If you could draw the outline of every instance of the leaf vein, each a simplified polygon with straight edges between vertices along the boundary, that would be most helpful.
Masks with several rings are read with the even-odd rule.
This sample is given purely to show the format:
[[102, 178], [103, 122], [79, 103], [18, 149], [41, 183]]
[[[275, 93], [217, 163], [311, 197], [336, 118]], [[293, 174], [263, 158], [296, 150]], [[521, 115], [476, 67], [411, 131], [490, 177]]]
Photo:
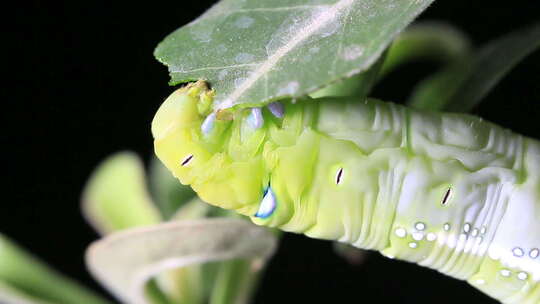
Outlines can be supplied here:
[[277, 12], [282, 11], [301, 10], [322, 9], [327, 8], [332, 6], [329, 5], [297, 5], [299, 6], [279, 7], [273, 7], [263, 8], [265, 7], [257, 8], [253, 8], [237, 9], [225, 12], [221, 15], [225, 15], [238, 13], [261, 12]]
[[284, 57], [293, 49], [299, 45], [309, 37], [329, 23], [335, 20], [340, 11], [348, 7], [354, 3], [354, 0], [341, 0], [330, 7], [318, 18], [311, 21], [306, 27], [302, 29], [286, 44], [279, 48], [265, 61], [256, 69], [253, 72], [238, 88], [234, 89], [228, 97], [218, 105], [218, 109], [222, 109], [232, 107], [237, 103], [237, 99], [245, 92], [261, 77], [270, 70]]
[[224, 66], [213, 66], [205, 67], [194, 69], [187, 70], [179, 69], [172, 69], [171, 67], [170, 72], [173, 73], [188, 73], [212, 70], [228, 69], [237, 68], [248, 67], [257, 66], [261, 64], [262, 63], [246, 63], [244, 64], [239, 64]]

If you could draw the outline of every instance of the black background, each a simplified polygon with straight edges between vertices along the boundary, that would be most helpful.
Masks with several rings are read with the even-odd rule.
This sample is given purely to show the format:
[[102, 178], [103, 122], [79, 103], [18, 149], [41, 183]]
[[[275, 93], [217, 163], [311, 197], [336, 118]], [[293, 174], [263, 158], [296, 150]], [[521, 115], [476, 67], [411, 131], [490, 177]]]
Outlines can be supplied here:
[[[150, 122], [159, 104], [173, 89], [167, 86], [168, 78], [166, 68], [152, 58], [153, 47], [171, 31], [195, 18], [214, 2], [209, 0], [193, 2], [156, 0], [142, 3], [137, 2], [71, 1], [61, 2], [31, 1], [3, 13], [11, 15], [10, 21], [3, 31], [3, 49], [9, 53], [3, 57], [5, 78], [2, 88], [2, 126], [1, 135], [3, 169], [2, 196], [0, 211], [0, 231], [5, 233], [61, 271], [99, 290], [86, 271], [82, 259], [85, 247], [98, 236], [84, 223], [79, 210], [79, 194], [89, 173], [98, 162], [111, 153], [125, 149], [134, 150], [148, 160], [152, 151]], [[287, 234], [256, 295], [255, 303], [289, 303], [292, 295], [314, 303], [367, 302], [367, 298], [376, 299], [376, 303], [497, 303], [466, 284], [412, 264], [389, 260], [373, 252], [362, 266], [351, 266], [334, 254], [329, 242], [314, 240], [298, 235]], [[540, 8], [536, 1], [492, 1], [438, 0], [420, 19], [436, 19], [448, 21], [470, 34], [475, 45], [479, 45], [491, 39], [540, 19]], [[505, 78], [474, 112], [485, 118], [526, 135], [539, 138], [540, 95], [540, 55], [538, 52], [525, 60]], [[416, 81], [437, 68], [431, 62], [419, 62], [403, 66], [375, 88], [374, 96], [398, 102], [403, 101]]]

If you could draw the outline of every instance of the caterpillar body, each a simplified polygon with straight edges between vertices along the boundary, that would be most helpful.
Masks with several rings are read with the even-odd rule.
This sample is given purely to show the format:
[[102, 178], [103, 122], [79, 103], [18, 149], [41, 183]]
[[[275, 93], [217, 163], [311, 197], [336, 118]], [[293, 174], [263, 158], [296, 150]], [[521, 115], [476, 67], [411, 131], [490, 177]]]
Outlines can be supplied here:
[[540, 143], [470, 115], [416, 111], [400, 105], [368, 99], [361, 101], [344, 98], [325, 98], [272, 104], [265, 108], [241, 109], [214, 113], [210, 110], [213, 94], [201, 81], [176, 91], [164, 102], [154, 117], [152, 128], [156, 154], [182, 183], [189, 184], [207, 202], [249, 216], [254, 223], [308, 235], [315, 238], [337, 240], [365, 249], [377, 250], [387, 257], [401, 259], [435, 269], [450, 276], [467, 281], [475, 287], [504, 303], [540, 303], [540, 157]]

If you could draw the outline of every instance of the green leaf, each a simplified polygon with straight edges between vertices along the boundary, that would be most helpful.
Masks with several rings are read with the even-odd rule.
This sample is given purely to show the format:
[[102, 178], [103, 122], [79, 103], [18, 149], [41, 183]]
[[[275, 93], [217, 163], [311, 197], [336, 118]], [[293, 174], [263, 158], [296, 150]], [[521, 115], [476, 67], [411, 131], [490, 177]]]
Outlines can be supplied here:
[[207, 217], [211, 208], [217, 208], [202, 201], [199, 197], [195, 197], [185, 204], [179, 208], [172, 218], [172, 220], [178, 221], [179, 220], [185, 220], [203, 218]]
[[[208, 263], [201, 265], [191, 265], [174, 271], [185, 271], [189, 272], [189, 277], [180, 275], [176, 277], [176, 286], [180, 286], [179, 290], [189, 290], [191, 295], [195, 289], [199, 293], [196, 300], [191, 299], [188, 301], [176, 301], [176, 303], [208, 303], [212, 304], [223, 303], [247, 303], [254, 289], [257, 285], [260, 274], [260, 271], [253, 271], [251, 267], [252, 261], [242, 259], [236, 260]], [[172, 219], [175, 220], [182, 220], [200, 218], [204, 216], [217, 217], [246, 218], [233, 211], [212, 206], [204, 202], [197, 197], [193, 199], [178, 209]], [[162, 288], [170, 291], [169, 294], [173, 294], [171, 288]], [[258, 265], [261, 270], [264, 265]]]
[[82, 197], [82, 205], [83, 213], [88, 221], [102, 234], [106, 234], [118, 230], [139, 226], [152, 225], [160, 222], [161, 218], [147, 190], [146, 179], [143, 165], [138, 156], [131, 152], [122, 152], [111, 156], [98, 166], [85, 187]]
[[209, 304], [227, 304], [231, 303], [242, 304], [247, 304], [254, 290], [257, 285], [261, 275], [259, 271], [264, 267], [264, 261], [256, 262], [244, 259], [234, 259], [236, 260], [226, 261], [221, 263], [219, 270], [215, 279], [215, 283], [209, 300]]
[[378, 58], [396, 35], [434, 0], [321, 0], [317, 1], [299, 0], [260, 1], [256, 0], [222, 0], [199, 18], [169, 35], [156, 49], [155, 57], [169, 67], [173, 84], [200, 79], [208, 80], [217, 93], [215, 108], [226, 108], [238, 105], [243, 107], [263, 104], [283, 97], [299, 97], [315, 91], [326, 84], [355, 75], [369, 68]]
[[432, 109], [444, 108], [447, 110], [457, 112], [468, 112], [478, 104], [501, 79], [516, 65], [528, 55], [540, 47], [540, 24], [536, 24], [527, 28], [514, 32], [492, 42], [478, 51], [472, 58], [467, 58], [453, 64], [441, 72], [420, 83], [410, 99], [409, 104], [417, 108]]
[[463, 60], [450, 65], [444, 68], [442, 71], [435, 74], [420, 82], [414, 90], [408, 102], [409, 105], [418, 109], [437, 111], [446, 109], [455, 93], [471, 73], [472, 65], [472, 58], [464, 58]]
[[[154, 280], [159, 290], [162, 290], [173, 303], [192, 304], [204, 303], [205, 294], [204, 293], [205, 286], [202, 284], [210, 284], [209, 288], [213, 287], [214, 281], [206, 283], [203, 279], [203, 269], [202, 265], [194, 264], [185, 267], [165, 270], [157, 275]], [[206, 217], [212, 206], [195, 197], [180, 207], [170, 220], [175, 221], [180, 221], [198, 219]], [[175, 183], [179, 184], [177, 179]]]
[[125, 231], [118, 232], [92, 244], [87, 251], [86, 258], [87, 265], [94, 276], [104, 283], [107, 288], [121, 300], [130, 303], [146, 303], [145, 294], [145, 287], [148, 280], [157, 274], [170, 269], [201, 263], [233, 259], [252, 259], [256, 263], [269, 257], [276, 248], [276, 237], [266, 229], [254, 225], [246, 221], [237, 219], [202, 219], [197, 220], [173, 222], [142, 228], [135, 228]]
[[159, 273], [150, 283], [155, 282], [156, 290], [161, 290], [165, 296], [162, 297], [173, 303], [182, 304], [195, 304], [204, 303], [204, 299], [202, 273], [201, 265], [190, 265], [185, 267], [174, 269], [166, 269]]
[[13, 288], [6, 284], [0, 282], [0, 303], [15, 304], [54, 304], [54, 303], [39, 299], [33, 297], [23, 293], [14, 288]]
[[341, 80], [311, 94], [310, 97], [315, 98], [327, 97], [334, 96], [332, 97], [348, 96], [355, 97], [362, 101], [371, 91], [371, 90], [378, 80], [383, 62], [385, 63], [386, 51], [368, 70], [354, 76]]
[[164, 219], [170, 219], [180, 207], [196, 196], [196, 193], [189, 186], [183, 185], [172, 175], [171, 171], [166, 168], [156, 157], [153, 157], [150, 164], [149, 174], [150, 178], [150, 190], [158, 208], [161, 212]]
[[438, 22], [422, 22], [424, 23], [414, 24], [409, 27], [395, 39], [390, 48], [366, 71], [351, 77], [329, 85], [311, 94], [311, 98], [318, 98], [328, 96], [350, 96], [359, 97], [359, 100], [369, 95], [374, 85], [382, 78], [401, 64], [415, 60], [422, 59], [436, 60], [445, 63], [454, 62], [470, 54], [470, 43], [468, 37], [462, 32], [450, 25]]
[[469, 38], [462, 32], [449, 24], [431, 21], [414, 24], [409, 27], [395, 39], [389, 50], [381, 72], [383, 76], [405, 62], [421, 59], [427, 59], [450, 63], [461, 59], [470, 55], [471, 49]]
[[[169, 273], [166, 270], [164, 273], [160, 273], [157, 277], [149, 280], [147, 282], [144, 286], [144, 293], [146, 301], [152, 304], [170, 304], [177, 303], [196, 304], [199, 302], [183, 302], [179, 301], [175, 302], [172, 298], [172, 294], [169, 294], [169, 290], [162, 285], [159, 284], [159, 278], [162, 278], [162, 281], [168, 283], [172, 282], [172, 280], [177, 278], [176, 274], [173, 273], [172, 277], [170, 278], [165, 275]], [[179, 290], [174, 290], [175, 293]]]
[[[76, 304], [80, 303], [91, 304], [106, 304], [108, 302], [71, 280], [58, 273], [37, 259], [4, 236], [0, 234], [0, 303], [35, 303]], [[7, 299], [11, 299], [18, 302], [7, 301]]]

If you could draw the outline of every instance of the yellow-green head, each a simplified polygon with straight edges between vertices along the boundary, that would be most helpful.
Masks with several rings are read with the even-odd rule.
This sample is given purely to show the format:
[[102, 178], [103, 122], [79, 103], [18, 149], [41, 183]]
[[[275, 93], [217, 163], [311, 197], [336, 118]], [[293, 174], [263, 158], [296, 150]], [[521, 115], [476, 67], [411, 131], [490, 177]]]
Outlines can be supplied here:
[[[166, 99], [156, 114], [152, 123], [155, 151], [158, 157], [183, 184], [189, 184], [205, 202], [224, 208], [233, 210], [273, 226], [289, 221], [294, 212], [294, 205], [299, 203], [311, 180], [309, 167], [314, 163], [317, 149], [312, 148], [317, 142], [316, 136], [307, 127], [315, 121], [315, 108], [290, 102], [285, 105], [275, 103], [263, 108], [236, 109], [213, 112], [212, 107], [214, 92], [208, 88], [204, 82], [200, 81], [179, 89]], [[308, 170], [297, 170], [298, 166], [307, 167]], [[308, 154], [304, 151], [315, 151]]]

